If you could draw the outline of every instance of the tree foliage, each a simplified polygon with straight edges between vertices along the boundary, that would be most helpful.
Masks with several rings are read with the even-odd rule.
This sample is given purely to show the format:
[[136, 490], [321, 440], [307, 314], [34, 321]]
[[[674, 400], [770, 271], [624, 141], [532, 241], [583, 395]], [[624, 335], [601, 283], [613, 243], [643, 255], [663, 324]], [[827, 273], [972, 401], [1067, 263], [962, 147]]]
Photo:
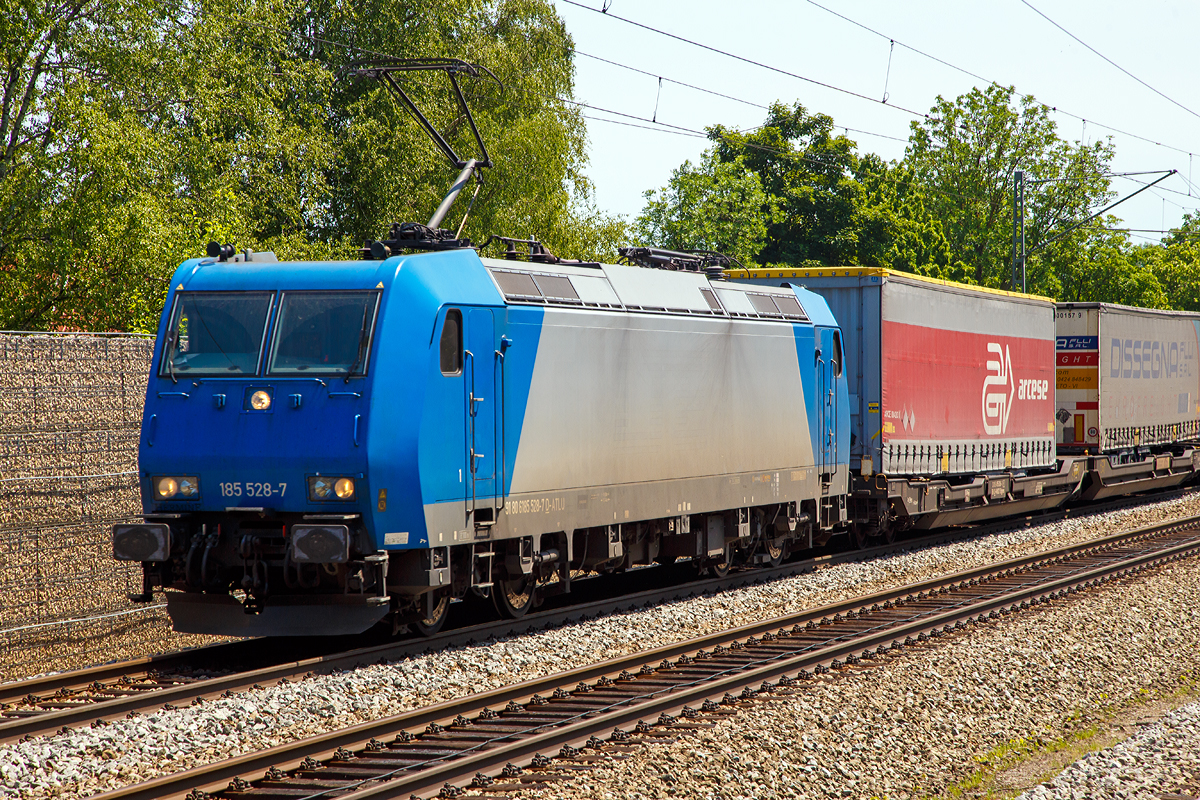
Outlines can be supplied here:
[[[623, 232], [621, 222], [600, 214], [590, 203], [583, 120], [568, 102], [573, 92], [572, 41], [546, 0], [427, 0], [403, 4], [330, 0], [298, 6], [277, 0], [202, 0], [194, 5], [168, 0], [2, 0], [0, 51], [5, 82], [0, 88], [0, 322], [6, 328], [153, 329], [172, 268], [213, 238], [291, 258], [353, 257], [364, 239], [382, 237], [391, 221], [426, 221], [457, 173], [382, 85], [346, 74], [351, 61], [386, 57], [458, 57], [490, 67], [502, 83], [466, 80], [464, 88], [494, 162], [462, 232], [479, 242], [493, 232], [539, 237], [553, 249], [611, 258]], [[474, 155], [468, 133], [441, 75], [423, 75], [406, 82], [410, 93], [461, 152]], [[457, 226], [470, 196], [465, 194], [444, 224]]]
[[[1042, 181], [1026, 191], [1026, 247], [1036, 249], [1065, 227], [1088, 216], [1090, 210], [1112, 197], [1106, 175], [1113, 152], [1112, 143], [1097, 141], [1091, 145], [1073, 144], [1060, 139], [1048, 108], [1027, 95], [1016, 99], [1014, 89], [993, 85], [983, 90], [975, 89], [951, 102], [939, 96], [926, 119], [913, 125], [904, 161], [924, 186], [956, 256], [972, 271], [975, 284], [1007, 288], [1011, 283], [1014, 173], [1021, 168], [1029, 180]], [[1057, 276], [1047, 275], [1030, 289], [1049, 295], [1057, 293]]]
[[779, 210], [764, 190], [758, 174], [747, 169], [740, 158], [730, 161], [718, 161], [709, 151], [704, 154], [700, 165], [694, 166], [688, 161], [674, 171], [667, 187], [659, 191], [646, 191], [647, 206], [635, 222], [634, 234], [638, 239], [671, 249], [717, 251], [732, 256], [745, 265], [754, 265], [766, 241], [768, 226]]
[[695, 168], [687, 163], [674, 173], [667, 188], [646, 194], [648, 202], [633, 231], [644, 242], [681, 249], [714, 249], [716, 242], [737, 242], [731, 253], [744, 262], [801, 266], [828, 264], [856, 264], [903, 269], [945, 277], [961, 276], [937, 219], [929, 212], [924, 190], [907, 167], [887, 164], [874, 155], [858, 156], [854, 141], [835, 133], [831, 117], [810, 113], [802, 106], [773, 105], [764, 124], [747, 134], [716, 126], [707, 131], [713, 144]]

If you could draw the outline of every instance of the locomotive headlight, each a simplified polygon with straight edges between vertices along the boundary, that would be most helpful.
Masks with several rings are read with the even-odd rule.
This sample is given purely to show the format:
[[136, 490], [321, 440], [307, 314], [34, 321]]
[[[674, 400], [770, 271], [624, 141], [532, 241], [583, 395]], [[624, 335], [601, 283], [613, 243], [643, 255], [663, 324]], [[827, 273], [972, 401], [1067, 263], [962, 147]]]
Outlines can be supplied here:
[[175, 498], [186, 499], [193, 499], [198, 497], [199, 491], [198, 477], [194, 476], [164, 476], [154, 479], [154, 485], [156, 496], [162, 500]]
[[333, 493], [333, 478], [318, 477], [309, 478], [309, 495], [311, 500], [321, 501], [330, 499]]
[[327, 503], [331, 500], [354, 500], [354, 477], [339, 477], [335, 475], [316, 475], [308, 479], [308, 498], [315, 503]]
[[255, 410], [266, 410], [270, 408], [272, 400], [271, 396], [267, 391], [259, 390], [253, 393], [250, 399], [250, 405]]
[[315, 502], [338, 501], [351, 501], [355, 499], [356, 492], [354, 479], [349, 477], [325, 476], [316, 476], [307, 478], [309, 500]]

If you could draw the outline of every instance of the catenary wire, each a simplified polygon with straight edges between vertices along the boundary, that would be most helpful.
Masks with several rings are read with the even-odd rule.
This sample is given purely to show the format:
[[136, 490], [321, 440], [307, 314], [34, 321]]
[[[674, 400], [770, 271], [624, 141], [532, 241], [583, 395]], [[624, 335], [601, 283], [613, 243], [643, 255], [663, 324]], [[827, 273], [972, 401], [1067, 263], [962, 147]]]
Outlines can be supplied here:
[[[672, 132], [685, 136], [710, 138], [704, 132], [647, 119], [642, 117], [596, 106], [584, 102], [572, 100], [558, 96], [544, 96], [548, 99], [553, 99], [580, 107], [611, 114], [640, 122], [663, 127], [651, 127], [625, 123], [629, 127], [645, 127], [649, 130], [656, 130], [664, 132]], [[344, 43], [294, 31], [283, 31], [288, 35], [315, 42], [339, 47], [349, 51], [355, 51], [364, 54], [387, 58], [394, 57], [389, 54]], [[824, 167], [829, 165], [825, 162], [808, 158], [797, 153], [767, 147], [748, 142], [742, 142], [743, 147], [767, 152]], [[959, 199], [971, 199], [967, 196], [941, 189], [932, 189], [932, 187], [921, 187], [928, 191], [932, 191], [943, 196]], [[688, 40], [630, 21], [615, 15], [605, 15], [613, 16], [617, 19], [632, 24], [687, 42]], [[901, 180], [883, 174], [881, 178], [898, 186], [911, 186], [915, 184], [911, 181]], [[248, 20], [250, 24], [275, 32], [280, 32], [276, 28]], [[569, 3], [585, 9], [599, 12], [595, 9], [572, 0], [563, 0]], [[592, 118], [601, 121], [622, 124], [617, 120], [605, 120], [601, 118]], [[867, 131], [855, 131], [869, 135], [883, 136]], [[784, 72], [775, 68], [764, 65], [759, 65], [776, 71]], [[840, 127], [846, 130], [856, 130], [840, 126], [834, 128]], [[696, 45], [702, 47], [708, 47], [704, 45]]]
[[[996, 81], [992, 80], [912, 46], [904, 43], [887, 34], [870, 27], [839, 12], [833, 10], [812, 0], [805, 0], [811, 5], [843, 20], [848, 23], [889, 41], [894, 41], [896, 45], [972, 78], [982, 81], [990, 85], [1001, 86]], [[1192, 151], [1172, 145], [1107, 124], [1088, 119], [1056, 106], [1046, 104], [1031, 95], [1022, 93], [1021, 97], [1036, 101], [1044, 105], [1052, 111], [1082, 122], [1086, 122], [1113, 132], [1139, 141], [1183, 154], [1192, 155]]]
[[1200, 118], [1200, 114], [1172, 98], [1127, 70], [1088, 44], [1026, 0], [1019, 1], [1063, 33], [1104, 61], [1152, 92], [1195, 117]]
[[885, 102], [869, 96], [811, 78], [742, 56], [657, 28], [614, 14], [594, 8], [576, 0], [560, 0], [563, 2], [652, 32], [736, 60], [815, 85], [890, 108], [894, 108], [919, 118], [928, 118], [928, 114], [901, 106]]
[[[681, 81], [665, 77], [637, 67], [580, 51], [576, 48], [575, 54], [608, 64], [623, 69], [707, 94], [736, 102], [760, 109], [770, 111], [770, 106]], [[907, 142], [907, 139], [857, 128], [853, 128], [842, 125], [835, 125], [835, 127], [851, 132], [899, 142]]]

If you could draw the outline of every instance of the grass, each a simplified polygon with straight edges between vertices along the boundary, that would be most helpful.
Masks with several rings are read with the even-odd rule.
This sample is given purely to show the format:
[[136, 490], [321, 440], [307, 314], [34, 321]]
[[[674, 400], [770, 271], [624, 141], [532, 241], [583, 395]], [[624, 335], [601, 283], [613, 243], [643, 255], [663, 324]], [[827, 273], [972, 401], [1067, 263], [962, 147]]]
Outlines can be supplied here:
[[1105, 749], [1127, 738], [1124, 727], [1152, 708], [1160, 714], [1200, 698], [1200, 680], [1191, 672], [1182, 674], [1174, 685], [1155, 691], [1144, 688], [1133, 698], [1105, 705], [1108, 698], [1103, 694], [1097, 706], [1078, 709], [1067, 719], [1060, 734], [1012, 739], [975, 758], [977, 765], [966, 777], [935, 794], [914, 791], [913, 798], [949, 797], [958, 800], [1008, 800], [1043, 782], [1050, 780], [1070, 764], [1089, 753]]

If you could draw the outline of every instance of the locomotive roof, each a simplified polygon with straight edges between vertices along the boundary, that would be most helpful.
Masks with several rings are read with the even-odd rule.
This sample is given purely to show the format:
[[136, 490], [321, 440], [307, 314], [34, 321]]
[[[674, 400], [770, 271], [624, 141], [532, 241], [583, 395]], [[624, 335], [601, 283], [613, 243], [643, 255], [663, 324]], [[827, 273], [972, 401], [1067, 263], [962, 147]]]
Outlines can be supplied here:
[[472, 249], [397, 255], [381, 260], [311, 261], [276, 261], [271, 254], [252, 254], [249, 260], [192, 259], [183, 263], [172, 278], [172, 290], [215, 291], [338, 289], [372, 289], [388, 287], [408, 272], [442, 302], [493, 304], [502, 297], [508, 303], [591, 308], [638, 312], [713, 316], [837, 325], [824, 299], [799, 287], [757, 286], [710, 279], [703, 273], [609, 264], [549, 264], [478, 257]]
[[484, 258], [483, 263], [509, 303], [585, 307], [616, 310], [758, 319], [777, 319], [828, 325], [837, 325], [823, 298], [801, 289], [747, 285], [709, 279], [704, 273], [650, 268], [640, 266], [601, 264], [590, 265], [546, 264]]

